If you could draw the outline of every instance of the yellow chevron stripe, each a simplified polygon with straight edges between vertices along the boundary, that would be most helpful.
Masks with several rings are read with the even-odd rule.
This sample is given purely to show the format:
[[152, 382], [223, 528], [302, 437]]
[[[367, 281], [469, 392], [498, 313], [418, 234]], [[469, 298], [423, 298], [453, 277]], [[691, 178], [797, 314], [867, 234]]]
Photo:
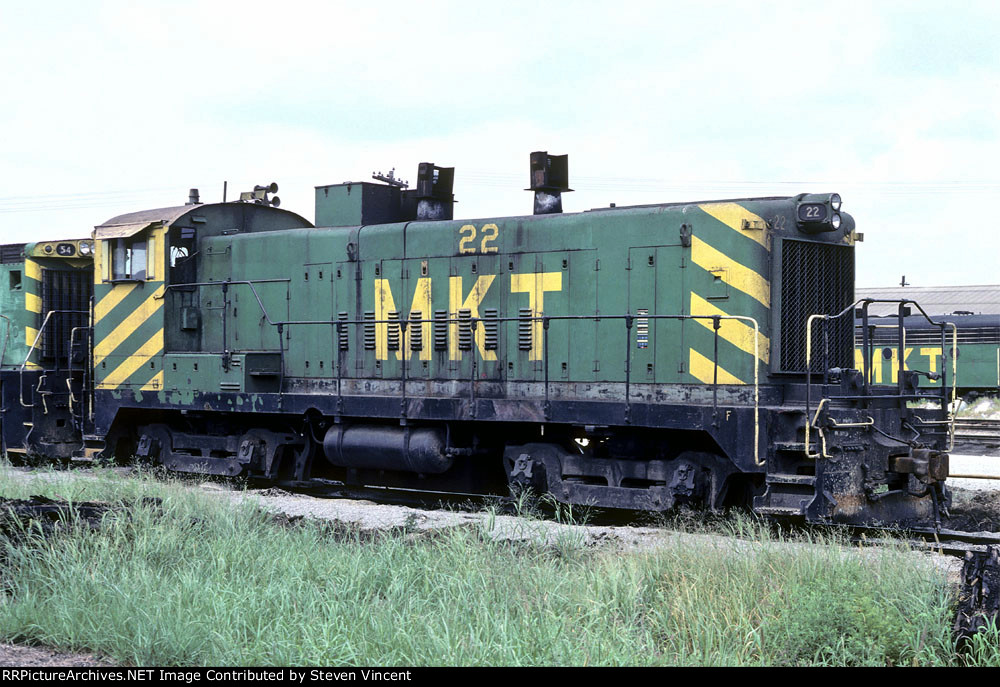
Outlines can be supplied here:
[[31, 260], [25, 260], [25, 276], [37, 281], [41, 281], [41, 267], [39, 263]]
[[149, 361], [153, 356], [162, 352], [164, 340], [162, 327], [134, 353], [128, 357], [101, 381], [98, 387], [104, 389], [115, 389], [135, 372]]
[[114, 308], [119, 303], [125, 298], [130, 295], [137, 285], [136, 283], [114, 285], [111, 289], [95, 306], [94, 313], [94, 322], [98, 322]]
[[[754, 327], [737, 320], [722, 320], [720, 324], [719, 336], [751, 355], [754, 355]], [[698, 295], [691, 292], [691, 315], [715, 315], [726, 316], [726, 313]], [[769, 364], [769, 338], [762, 334], [758, 334], [759, 348], [759, 358], [764, 364]], [[713, 322], [707, 319], [694, 320], [710, 331], [714, 331]]]
[[[760, 217], [735, 203], [707, 203], [699, 205], [700, 209], [741, 234], [754, 240], [770, 251], [770, 242], [767, 235], [766, 222]], [[744, 230], [744, 221], [749, 226]]]
[[[689, 371], [694, 377], [703, 383], [708, 384], [712, 384], [715, 378], [715, 367], [712, 360], [702, 355], [693, 349], [690, 349], [689, 364]], [[746, 383], [723, 369], [720, 364], [718, 368], [718, 375], [717, 379], [719, 384], [737, 384], [742, 385]]]
[[26, 310], [36, 313], [40, 313], [42, 306], [41, 299], [39, 295], [31, 293], [25, 293], [25, 302]]
[[[26, 344], [29, 349], [33, 345], [38, 334], [38, 330], [31, 327], [25, 327], [25, 338]], [[25, 369], [40, 369], [40, 365], [29, 360], [25, 365]]]
[[163, 388], [164, 373], [162, 369], [151, 379], [139, 389], [143, 391], [152, 390], [159, 390]]
[[713, 273], [720, 271], [722, 280], [731, 286], [751, 296], [766, 307], [770, 307], [770, 287], [769, 282], [756, 272], [729, 257], [702, 240], [697, 236], [692, 236], [691, 253], [693, 262], [708, 271]]
[[163, 303], [162, 298], [165, 288], [162, 283], [137, 309], [133, 311], [117, 326], [94, 347], [94, 366], [98, 365], [104, 358], [112, 352], [140, 326], [148, 319], [162, 308]]

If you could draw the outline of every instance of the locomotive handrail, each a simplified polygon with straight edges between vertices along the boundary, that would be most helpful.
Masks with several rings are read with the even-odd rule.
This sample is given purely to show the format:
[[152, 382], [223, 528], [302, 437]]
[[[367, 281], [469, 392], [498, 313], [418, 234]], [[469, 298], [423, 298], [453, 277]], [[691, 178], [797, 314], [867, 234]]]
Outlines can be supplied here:
[[[272, 320], [254, 284], [259, 283], [290, 282], [289, 278], [265, 280], [243, 280], [200, 282], [167, 285], [164, 293], [171, 288], [213, 286], [228, 287], [234, 285], [244, 285], [250, 288], [266, 322], [277, 329], [279, 336], [280, 370], [278, 394], [283, 394], [285, 372], [283, 334], [284, 326], [356, 326], [388, 324], [399, 326], [402, 339], [407, 326], [427, 323], [468, 324], [473, 332], [482, 318], [449, 317], [445, 319], [421, 318], [330, 320]], [[715, 348], [713, 358], [713, 417], [717, 411], [718, 365], [718, 339], [721, 320], [738, 320], [753, 324], [754, 334], [754, 461], [758, 467], [766, 463], [760, 459], [759, 398], [759, 369], [760, 363], [759, 324], [754, 317], [734, 315], [642, 315], [645, 320], [712, 320], [715, 334]], [[551, 321], [600, 321], [604, 319], [625, 321], [627, 336], [626, 378], [625, 382], [626, 424], [630, 422], [631, 397], [630, 392], [631, 324], [638, 316], [629, 312], [623, 315], [551, 315], [490, 317], [489, 322], [504, 323], [529, 321], [543, 324], [542, 345], [545, 350], [544, 410], [548, 420], [549, 398], [547, 337], [548, 326]], [[470, 412], [475, 413], [476, 362], [473, 355], [472, 374], [470, 381]], [[402, 384], [401, 419], [405, 420], [406, 368], [405, 363], [402, 367]], [[341, 397], [341, 365], [337, 363], [338, 411]], [[228, 353], [227, 343], [223, 341], [224, 354]]]
[[26, 404], [23, 399], [23, 374], [26, 367], [50, 319], [53, 314], [85, 314], [90, 315], [89, 311], [65, 310], [51, 310], [46, 313], [42, 325], [36, 333], [34, 340], [19, 369], [19, 401], [23, 408], [31, 408], [32, 404]]
[[0, 314], [0, 318], [3, 318], [6, 322], [5, 335], [2, 349], [0, 349], [0, 365], [2, 365], [5, 359], [6, 351], [10, 336], [11, 320], [8, 316]]
[[[831, 418], [830, 423], [834, 429], [838, 429], [868, 427], [874, 427], [875, 421], [873, 417], [868, 416], [867, 420], [863, 422], [840, 423]], [[817, 426], [817, 432], [819, 435], [821, 448], [820, 452], [814, 455], [809, 453], [808, 448], [808, 442], [806, 445], [806, 454], [809, 459], [817, 459], [821, 457], [829, 459], [833, 457], [827, 453], [825, 434], [821, 426]], [[813, 419], [811, 423], [816, 423], [824, 405], [830, 401], [830, 398], [825, 398], [820, 401]]]
[[951, 451], [954, 449], [955, 435], [956, 416], [952, 413], [949, 420], [924, 420], [918, 416], [914, 416], [913, 419], [920, 424], [925, 425], [949, 425], [948, 430], [949, 442], [947, 451]]
[[[69, 389], [69, 404], [70, 416], [75, 419], [74, 410], [75, 396], [72, 389], [72, 374], [74, 371], [72, 357], [75, 340], [78, 331], [88, 331], [92, 332], [92, 327], [88, 325], [75, 327], [71, 330], [69, 354], [69, 360], [68, 371], [70, 374], [67, 378], [67, 385]], [[87, 404], [89, 383], [88, 374], [89, 369], [90, 355], [84, 356], [83, 368], [79, 371], [83, 373], [83, 381], [81, 386], [82, 402], [84, 409], [80, 415], [80, 429], [82, 434], [86, 422], [85, 413], [87, 408]], [[91, 399], [90, 411], [93, 411]]]
[[[945, 329], [950, 326], [953, 332], [952, 349], [953, 384], [952, 389], [952, 403], [956, 397], [957, 389], [957, 325], [948, 321], [936, 322], [914, 301], [907, 299], [866, 299], [859, 299], [837, 314], [814, 314], [807, 317], [806, 330], [805, 372], [806, 380], [806, 415], [804, 449], [806, 457], [811, 459], [828, 458], [825, 447], [825, 437], [821, 427], [816, 426], [822, 407], [831, 399], [825, 398], [821, 400], [814, 416], [810, 419], [811, 410], [812, 362], [812, 325], [818, 319], [828, 323], [856, 310], [858, 305], [862, 304], [863, 334], [862, 352], [864, 368], [863, 372], [864, 388], [863, 399], [870, 399], [870, 380], [873, 368], [872, 349], [874, 342], [869, 340], [868, 307], [873, 303], [898, 303], [898, 325], [870, 325], [874, 327], [895, 327], [899, 329], [897, 363], [897, 381], [900, 399], [904, 397], [905, 334], [906, 330], [903, 321], [905, 304], [914, 304], [929, 324], [941, 328], [942, 346], [942, 377], [941, 412], [946, 416], [944, 420], [932, 421], [925, 424], [951, 424], [949, 446], [953, 448], [954, 416], [948, 408], [947, 389], [947, 356], [945, 352]], [[815, 425], [821, 440], [820, 452], [811, 453], [810, 429]], [[831, 420], [832, 424], [839, 427], [860, 426], [874, 426], [875, 422], [838, 424]], [[828, 343], [828, 324], [824, 327], [825, 358], [829, 356]], [[828, 369], [824, 369], [824, 387], [827, 381]], [[840, 397], [844, 400], [854, 400], [856, 397]], [[829, 361], [825, 360], [824, 368], [829, 368]]]

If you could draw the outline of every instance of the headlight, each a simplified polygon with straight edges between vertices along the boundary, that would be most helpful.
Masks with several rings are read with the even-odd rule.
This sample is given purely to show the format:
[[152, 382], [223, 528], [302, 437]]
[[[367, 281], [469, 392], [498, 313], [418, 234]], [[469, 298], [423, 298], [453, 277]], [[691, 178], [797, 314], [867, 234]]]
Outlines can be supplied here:
[[839, 194], [835, 193], [830, 196], [830, 205], [834, 211], [839, 211], [841, 207], [841, 198]]
[[79, 245], [79, 251], [81, 255], [86, 256], [90, 255], [92, 251], [92, 247], [90, 243], [86, 242], [81, 242]]
[[831, 225], [835, 231], [841, 227], [841, 215], [838, 213], [833, 213], [830, 220]]

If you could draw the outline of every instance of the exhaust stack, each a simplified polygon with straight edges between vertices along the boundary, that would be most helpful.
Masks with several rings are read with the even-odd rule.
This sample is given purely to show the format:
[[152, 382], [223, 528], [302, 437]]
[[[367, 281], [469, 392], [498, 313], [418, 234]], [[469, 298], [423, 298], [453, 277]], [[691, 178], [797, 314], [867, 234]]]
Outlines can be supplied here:
[[568, 185], [568, 155], [550, 155], [545, 151], [537, 151], [530, 154], [530, 188], [526, 189], [534, 192], [533, 214], [538, 215], [562, 213], [561, 193], [572, 192]]
[[433, 163], [423, 162], [419, 164], [415, 195], [417, 201], [416, 216], [417, 220], [449, 220], [453, 218], [453, 206], [455, 202], [453, 193], [454, 175], [454, 167], [448, 168], [435, 166]]

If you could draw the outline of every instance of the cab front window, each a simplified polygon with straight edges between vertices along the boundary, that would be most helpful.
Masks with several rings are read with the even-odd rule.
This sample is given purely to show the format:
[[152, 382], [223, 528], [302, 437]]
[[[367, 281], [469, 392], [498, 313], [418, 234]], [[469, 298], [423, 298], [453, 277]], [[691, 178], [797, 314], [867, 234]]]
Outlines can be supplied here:
[[111, 262], [111, 281], [139, 281], [152, 279], [153, 275], [149, 257], [153, 253], [152, 238], [141, 235], [133, 237], [112, 239], [109, 243]]

